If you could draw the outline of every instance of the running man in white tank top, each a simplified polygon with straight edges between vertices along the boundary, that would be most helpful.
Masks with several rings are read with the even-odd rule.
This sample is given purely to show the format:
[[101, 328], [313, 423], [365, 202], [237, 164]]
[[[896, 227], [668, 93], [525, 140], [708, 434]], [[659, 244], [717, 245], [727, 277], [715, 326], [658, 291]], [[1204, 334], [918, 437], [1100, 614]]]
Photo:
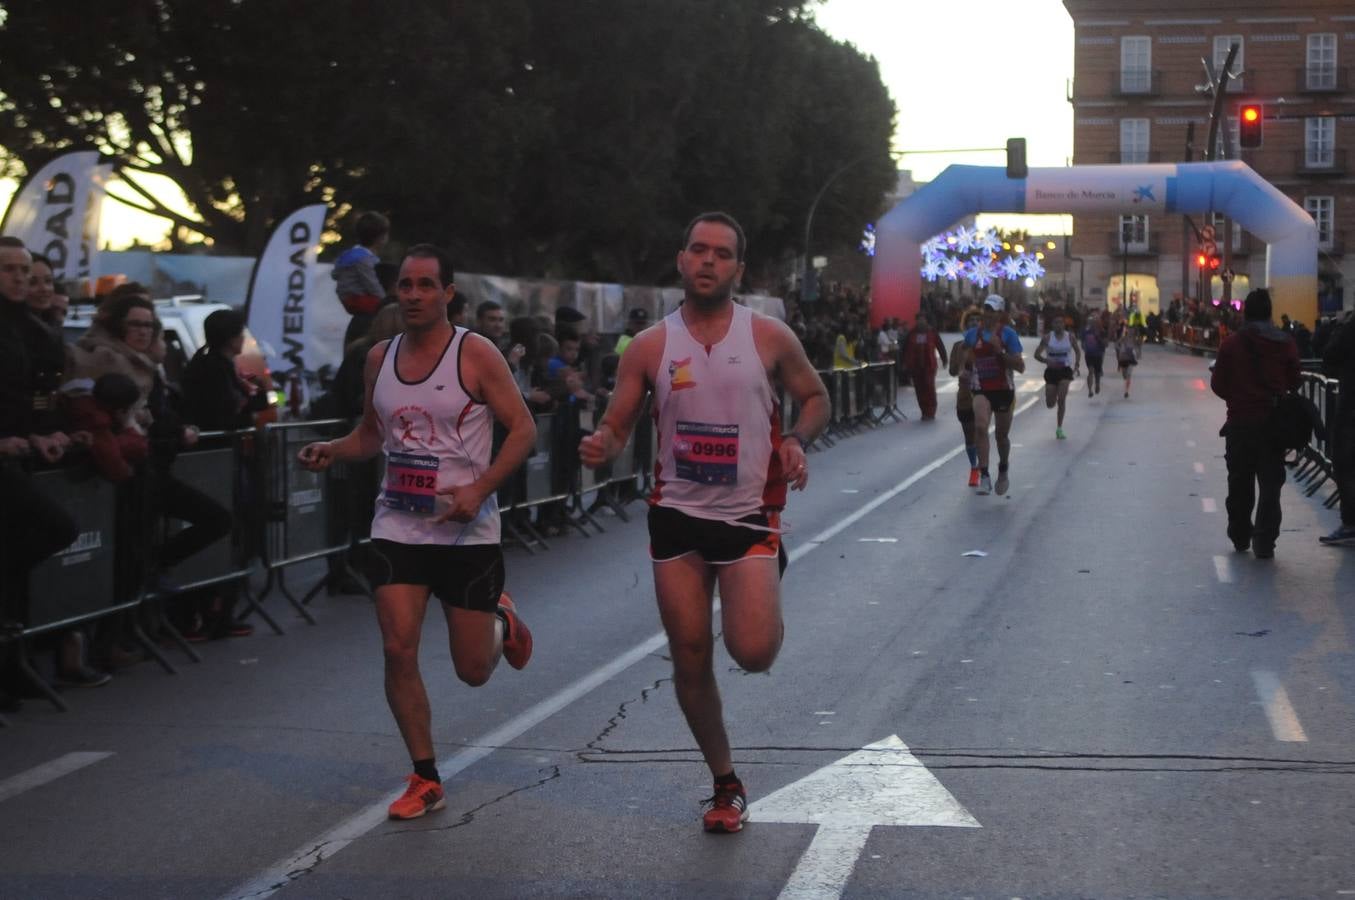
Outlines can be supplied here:
[[1051, 329], [1044, 334], [1034, 354], [1035, 361], [1045, 363], [1044, 379], [1046, 384], [1045, 397], [1047, 408], [1052, 409], [1057, 406], [1056, 438], [1062, 440], [1066, 437], [1063, 427], [1066, 409], [1066, 402], [1071, 383], [1080, 373], [1082, 354], [1080, 343], [1067, 327], [1063, 316], [1055, 315]]
[[[423, 243], [409, 248], [396, 285], [405, 331], [394, 339], [377, 344], [368, 355], [365, 368], [366, 394], [363, 417], [353, 432], [338, 440], [309, 444], [299, 455], [309, 469], [320, 472], [335, 462], [357, 461], [385, 453], [386, 474], [373, 523], [373, 554], [385, 570], [375, 573], [377, 619], [383, 636], [386, 697], [415, 767], [404, 793], [389, 808], [391, 818], [414, 818], [445, 806], [431, 735], [431, 710], [418, 664], [419, 640], [430, 594], [442, 601], [456, 674], [475, 687], [487, 682], [501, 655], [520, 670], [530, 658], [533, 638], [505, 592], [496, 492], [500, 484], [523, 464], [535, 442], [535, 425], [502, 354], [487, 339], [449, 323], [446, 310], [455, 293], [451, 260], [447, 252]], [[491, 460], [492, 428], [496, 419], [509, 431], [497, 455]]]
[[[779, 519], [787, 488], [804, 489], [808, 476], [804, 449], [827, 424], [830, 408], [826, 390], [795, 335], [785, 324], [733, 303], [733, 291], [743, 272], [744, 235], [737, 223], [723, 212], [698, 215], [688, 227], [677, 262], [686, 297], [678, 310], [634, 338], [621, 359], [614, 391], [604, 419], [580, 445], [581, 462], [595, 468], [615, 459], [630, 435], [647, 391], [653, 390], [659, 455], [648, 522], [657, 601], [672, 653], [676, 697], [716, 782], [702, 823], [708, 832], [737, 832], [746, 818], [746, 794], [735, 773], [713, 666], [713, 587], [718, 581], [722, 602], [722, 629], [729, 654], [746, 672], [766, 671], [778, 654], [784, 631], [778, 594], [782, 561]], [[783, 384], [802, 411], [792, 432], [784, 436], [773, 381]]]

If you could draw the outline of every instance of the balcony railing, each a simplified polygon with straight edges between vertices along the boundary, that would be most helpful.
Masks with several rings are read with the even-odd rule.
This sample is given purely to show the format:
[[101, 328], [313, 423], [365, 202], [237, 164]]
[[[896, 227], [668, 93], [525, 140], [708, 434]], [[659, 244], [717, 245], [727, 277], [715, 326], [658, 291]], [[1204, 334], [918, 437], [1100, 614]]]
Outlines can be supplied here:
[[1162, 75], [1161, 70], [1131, 68], [1118, 70], [1113, 76], [1112, 93], [1117, 96], [1154, 96], [1161, 93]]
[[1298, 69], [1296, 79], [1299, 91], [1307, 93], [1327, 93], [1344, 92], [1349, 90], [1349, 68], [1334, 66], [1311, 66]]
[[1157, 233], [1150, 233], [1143, 235], [1141, 240], [1131, 240], [1126, 243], [1123, 242], [1123, 235], [1119, 232], [1113, 231], [1108, 233], [1109, 255], [1116, 257], [1127, 256], [1131, 257], [1154, 256], [1159, 254], [1160, 238]]
[[1347, 151], [1343, 149], [1333, 149], [1318, 151], [1311, 148], [1295, 151], [1295, 170], [1297, 174], [1313, 177], [1321, 176], [1338, 177], [1347, 174]]

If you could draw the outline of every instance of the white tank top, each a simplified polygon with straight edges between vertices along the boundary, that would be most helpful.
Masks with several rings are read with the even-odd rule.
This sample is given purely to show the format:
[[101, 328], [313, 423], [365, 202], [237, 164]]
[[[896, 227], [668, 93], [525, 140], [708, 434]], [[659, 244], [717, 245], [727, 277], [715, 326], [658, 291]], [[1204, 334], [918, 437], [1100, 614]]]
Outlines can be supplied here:
[[658, 451], [651, 504], [674, 508], [697, 518], [731, 521], [765, 510], [779, 510], [785, 505], [786, 487], [776, 451], [782, 441], [779, 405], [753, 341], [753, 312], [736, 303], [726, 337], [709, 348], [695, 340], [683, 322], [681, 308], [665, 317], [665, 345], [654, 388], [654, 417], [657, 425]]
[[406, 544], [473, 545], [500, 543], [500, 524], [496, 495], [487, 496], [476, 518], [467, 524], [451, 521], [435, 525], [433, 519], [447, 508], [449, 500], [436, 494], [436, 489], [472, 483], [489, 467], [492, 450], [493, 417], [490, 409], [467, 393], [460, 376], [460, 357], [468, 331], [457, 327], [429, 377], [417, 382], [402, 381], [395, 370], [404, 336], [394, 337], [388, 346], [374, 385], [373, 402], [385, 453], [386, 471], [372, 526], [372, 537]]
[[1061, 340], [1051, 331], [1046, 338], [1046, 363], [1048, 367], [1055, 368], [1070, 367], [1072, 363], [1072, 345], [1071, 332], [1065, 331], [1064, 336]]

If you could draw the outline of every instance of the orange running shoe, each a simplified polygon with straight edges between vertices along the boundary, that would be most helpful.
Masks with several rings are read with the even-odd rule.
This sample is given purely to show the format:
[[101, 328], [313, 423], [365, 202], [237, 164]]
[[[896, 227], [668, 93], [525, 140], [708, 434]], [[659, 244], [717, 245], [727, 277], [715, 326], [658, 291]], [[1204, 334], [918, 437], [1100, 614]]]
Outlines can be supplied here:
[[968, 486], [972, 488], [979, 486], [980, 480], [980, 470], [977, 468], [971, 468], [968, 482]]
[[416, 774], [411, 774], [407, 779], [408, 785], [403, 795], [389, 806], [388, 811], [389, 818], [405, 820], [421, 817], [429, 812], [442, 809], [445, 805], [445, 797], [442, 785], [438, 782], [422, 778]]
[[702, 802], [710, 806], [703, 815], [703, 827], [706, 832], [723, 833], [732, 833], [740, 831], [748, 817], [746, 794], [743, 786], [739, 781], [729, 785], [715, 784], [713, 796]]
[[512, 667], [519, 670], [523, 669], [531, 658], [533, 647], [533, 641], [531, 631], [515, 612], [515, 603], [506, 591], [501, 593], [498, 605], [498, 609], [505, 621], [505, 629], [502, 648], [503, 655]]

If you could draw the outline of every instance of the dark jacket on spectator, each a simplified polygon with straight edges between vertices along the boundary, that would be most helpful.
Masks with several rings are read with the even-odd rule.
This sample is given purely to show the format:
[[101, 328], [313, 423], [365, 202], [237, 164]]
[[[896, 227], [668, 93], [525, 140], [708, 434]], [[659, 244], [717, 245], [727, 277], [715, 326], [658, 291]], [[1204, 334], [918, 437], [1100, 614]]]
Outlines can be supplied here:
[[1239, 330], [1228, 336], [1220, 346], [1211, 379], [1212, 391], [1227, 402], [1227, 424], [1256, 425], [1264, 423], [1274, 405], [1274, 399], [1279, 393], [1296, 389], [1300, 382], [1299, 356], [1291, 336], [1268, 322], [1248, 322]]
[[0, 295], [0, 437], [27, 436], [35, 431], [32, 401], [31, 359], [20, 320], [28, 316], [25, 304], [13, 302]]
[[[1355, 313], [1349, 313], [1333, 327], [1323, 351], [1323, 369], [1325, 373], [1339, 379], [1341, 397], [1355, 397]], [[1346, 408], [1355, 408], [1354, 403]]]
[[251, 398], [242, 384], [231, 358], [200, 349], [185, 368], [182, 380], [184, 419], [205, 431], [225, 431], [251, 427], [252, 422]]

